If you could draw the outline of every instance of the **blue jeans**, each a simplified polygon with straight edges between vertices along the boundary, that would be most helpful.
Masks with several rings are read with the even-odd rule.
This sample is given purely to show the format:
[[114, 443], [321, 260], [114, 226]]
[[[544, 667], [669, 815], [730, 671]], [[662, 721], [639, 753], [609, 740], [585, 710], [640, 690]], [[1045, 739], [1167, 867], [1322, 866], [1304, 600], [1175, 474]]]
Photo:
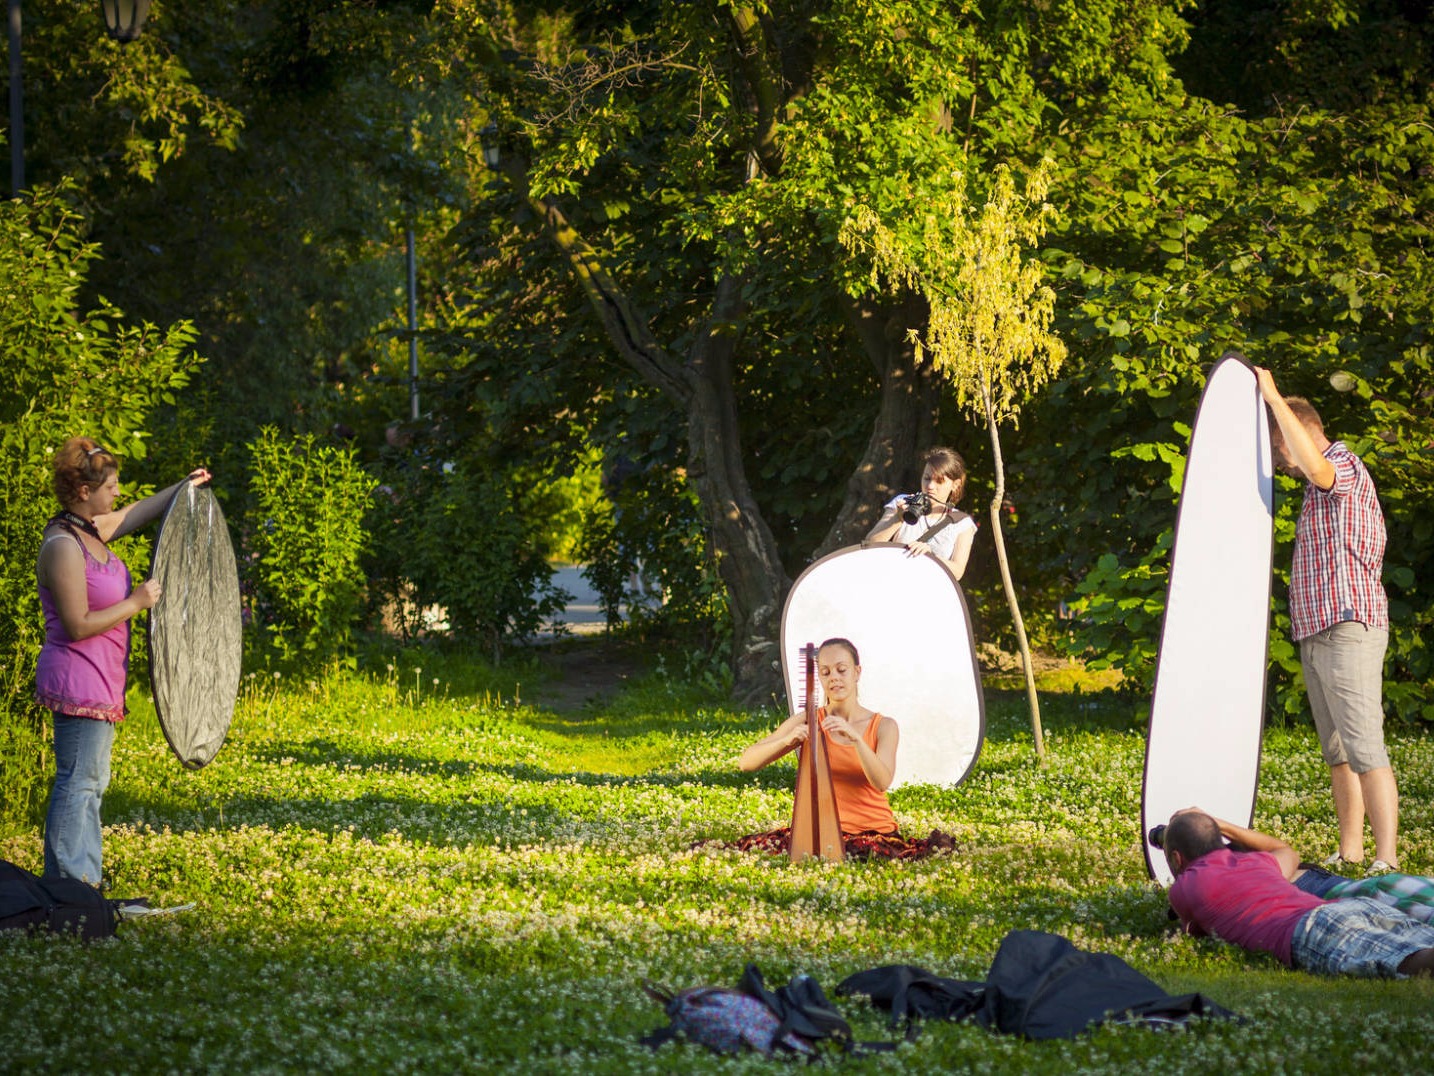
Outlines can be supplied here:
[[115, 725], [108, 721], [70, 716], [56, 713], [54, 717], [54, 742], [56, 773], [46, 819], [44, 842], [44, 873], [83, 880], [97, 887], [101, 881], [101, 801], [110, 779], [110, 761]]

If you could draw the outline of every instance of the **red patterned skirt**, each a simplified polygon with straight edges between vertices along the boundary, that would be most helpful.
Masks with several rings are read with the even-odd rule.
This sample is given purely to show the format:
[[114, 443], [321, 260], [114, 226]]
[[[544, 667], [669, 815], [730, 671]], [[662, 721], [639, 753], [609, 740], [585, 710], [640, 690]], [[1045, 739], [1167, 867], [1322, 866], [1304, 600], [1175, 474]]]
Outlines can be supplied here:
[[[853, 859], [916, 859], [955, 849], [955, 839], [939, 830], [933, 830], [927, 838], [905, 838], [897, 834], [882, 834], [869, 831], [858, 833], [843, 833], [843, 840], [846, 856]], [[790, 826], [772, 831], [748, 835], [726, 845], [744, 851], [758, 851], [776, 855], [785, 855], [790, 853]]]

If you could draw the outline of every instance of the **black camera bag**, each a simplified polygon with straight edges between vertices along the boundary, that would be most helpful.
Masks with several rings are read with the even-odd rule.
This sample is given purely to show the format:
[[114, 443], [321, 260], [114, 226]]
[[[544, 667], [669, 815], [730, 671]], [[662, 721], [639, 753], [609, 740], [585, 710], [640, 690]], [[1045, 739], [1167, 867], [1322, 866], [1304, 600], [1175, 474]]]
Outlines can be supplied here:
[[117, 920], [114, 902], [103, 897], [100, 891], [80, 880], [60, 877], [40, 877], [8, 861], [0, 860], [0, 929], [39, 930], [76, 934], [84, 940], [111, 937], [115, 932]]

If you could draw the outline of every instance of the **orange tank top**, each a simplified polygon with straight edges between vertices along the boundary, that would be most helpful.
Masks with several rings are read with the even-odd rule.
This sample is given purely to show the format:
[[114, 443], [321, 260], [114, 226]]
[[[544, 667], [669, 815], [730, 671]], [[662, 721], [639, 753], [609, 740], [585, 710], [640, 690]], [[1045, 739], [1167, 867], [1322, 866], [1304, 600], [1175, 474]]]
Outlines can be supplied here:
[[[824, 732], [841, 826], [844, 833], [874, 832], [884, 834], [896, 834], [898, 828], [886, 794], [871, 783], [862, 767], [857, 746], [834, 743]], [[874, 713], [861, 737], [874, 752], [878, 741], [878, 731], [882, 716]], [[818, 715], [819, 720], [826, 715], [823, 708]]]

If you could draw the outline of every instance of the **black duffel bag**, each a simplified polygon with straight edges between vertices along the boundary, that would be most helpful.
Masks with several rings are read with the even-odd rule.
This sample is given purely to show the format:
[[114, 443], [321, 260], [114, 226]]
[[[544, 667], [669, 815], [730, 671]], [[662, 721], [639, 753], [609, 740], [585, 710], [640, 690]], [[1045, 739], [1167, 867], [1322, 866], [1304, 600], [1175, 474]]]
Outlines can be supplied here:
[[76, 934], [85, 940], [110, 937], [115, 933], [118, 902], [106, 899], [97, 889], [80, 880], [60, 877], [40, 877], [8, 861], [0, 860], [0, 929], [15, 929]]

